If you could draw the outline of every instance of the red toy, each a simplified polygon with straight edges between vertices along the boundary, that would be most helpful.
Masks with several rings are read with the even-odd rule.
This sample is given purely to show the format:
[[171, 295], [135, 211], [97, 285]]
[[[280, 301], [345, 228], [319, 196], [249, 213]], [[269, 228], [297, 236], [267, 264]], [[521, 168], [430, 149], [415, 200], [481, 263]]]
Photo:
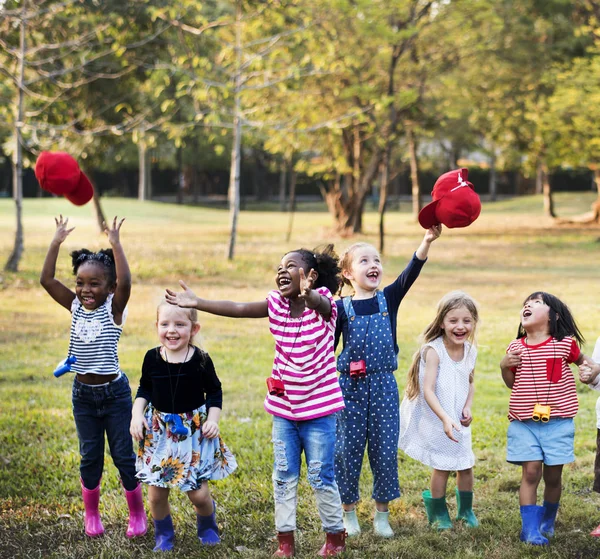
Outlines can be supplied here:
[[475, 221], [481, 212], [481, 203], [479, 197], [474, 190], [473, 184], [467, 181], [468, 169], [463, 168], [456, 170], [450, 171], [440, 176], [434, 184], [432, 195], [433, 201], [424, 207], [419, 214], [419, 222], [423, 228], [427, 229], [440, 223], [449, 228], [466, 227]]
[[93, 186], [87, 177], [80, 169], [78, 164], [74, 158], [65, 152], [48, 152], [46, 151], [41, 153], [37, 160], [35, 168], [35, 175], [42, 189], [57, 195], [65, 196], [72, 203], [79, 206], [86, 204], [93, 196]]

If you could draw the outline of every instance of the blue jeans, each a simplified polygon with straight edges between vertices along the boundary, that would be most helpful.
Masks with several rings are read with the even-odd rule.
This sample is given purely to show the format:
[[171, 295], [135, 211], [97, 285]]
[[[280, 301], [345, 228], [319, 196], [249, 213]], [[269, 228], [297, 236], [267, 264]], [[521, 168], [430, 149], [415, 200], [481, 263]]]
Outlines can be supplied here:
[[273, 485], [274, 489], [276, 530], [280, 532], [294, 531], [296, 527], [297, 488], [301, 467], [301, 455], [304, 450], [308, 473], [308, 481], [314, 490], [323, 530], [329, 533], [338, 533], [344, 530], [340, 497], [334, 474], [334, 451], [336, 431], [336, 418], [334, 414], [323, 417], [304, 421], [293, 421], [273, 416], [272, 440], [274, 449]]
[[80, 466], [80, 473], [84, 486], [88, 489], [94, 489], [99, 485], [104, 465], [105, 432], [114, 464], [118, 469], [124, 488], [130, 491], [138, 486], [135, 467], [135, 457], [129, 427], [131, 419], [132, 401], [131, 391], [127, 377], [123, 373], [120, 378], [102, 386], [96, 386], [84, 384], [74, 379], [72, 391], [72, 406], [79, 442], [81, 459]]

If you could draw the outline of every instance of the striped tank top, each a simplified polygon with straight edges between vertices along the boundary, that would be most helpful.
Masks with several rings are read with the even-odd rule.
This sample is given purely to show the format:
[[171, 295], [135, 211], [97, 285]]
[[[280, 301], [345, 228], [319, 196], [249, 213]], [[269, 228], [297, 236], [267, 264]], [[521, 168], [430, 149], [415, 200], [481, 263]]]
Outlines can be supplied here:
[[109, 294], [105, 302], [98, 308], [91, 311], [85, 309], [76, 296], [71, 306], [72, 317], [69, 352], [77, 358], [76, 362], [71, 367], [71, 372], [83, 374], [92, 373], [103, 375], [119, 374], [120, 368], [117, 347], [127, 315], [127, 309], [123, 312], [122, 325], [115, 325], [112, 313], [112, 304], [113, 294]]
[[307, 307], [299, 318], [291, 317], [289, 300], [281, 295], [277, 290], [271, 291], [267, 297], [270, 330], [275, 340], [275, 353], [272, 377], [283, 381], [286, 393], [281, 397], [275, 395], [267, 394], [264, 405], [267, 412], [292, 421], [298, 421], [314, 419], [332, 414], [344, 408], [344, 401], [337, 376], [334, 349], [334, 337], [337, 314], [337, 307], [334, 303], [330, 291], [323, 286], [316, 290], [331, 301], [331, 315], [327, 321], [320, 313]]

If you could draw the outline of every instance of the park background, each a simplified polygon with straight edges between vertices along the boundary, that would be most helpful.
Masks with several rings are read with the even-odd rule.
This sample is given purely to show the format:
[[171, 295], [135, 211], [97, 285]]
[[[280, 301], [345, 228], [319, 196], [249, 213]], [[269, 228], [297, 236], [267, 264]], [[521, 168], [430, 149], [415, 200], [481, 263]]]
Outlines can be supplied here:
[[[576, 419], [576, 463], [565, 468], [563, 497], [556, 538], [547, 550], [519, 544], [518, 490], [520, 471], [504, 462], [508, 391], [500, 380], [498, 363], [516, 331], [522, 301], [532, 290], [550, 290], [570, 305], [587, 340], [584, 350], [590, 355], [600, 326], [596, 293], [600, 172], [600, 12], [593, 0], [441, 0], [169, 1], [145, 0], [0, 0], [0, 259], [4, 264], [0, 285], [0, 557], [137, 557], [152, 552], [152, 533], [132, 543], [125, 538], [126, 506], [113, 465], [107, 455], [101, 510], [108, 533], [98, 541], [85, 539], [79, 488], [77, 440], [71, 414], [69, 378], [55, 379], [50, 373], [67, 350], [69, 316], [42, 291], [37, 280], [58, 213], [69, 216], [76, 228], [61, 251], [56, 275], [69, 284], [69, 250], [107, 246], [99, 225], [105, 217], [126, 216], [122, 236], [134, 281], [128, 322], [120, 345], [121, 362], [135, 391], [144, 352], [155, 344], [155, 307], [163, 291], [181, 279], [208, 298], [259, 300], [273, 287], [276, 264], [287, 250], [333, 242], [339, 252], [359, 239], [375, 244], [383, 253], [386, 284], [392, 281], [409, 260], [424, 234], [415, 219], [440, 173], [464, 166], [483, 201], [482, 215], [469, 229], [447, 230], [433, 246], [427, 264], [399, 310], [400, 363], [397, 377], [402, 390], [409, 360], [443, 293], [463, 288], [481, 303], [481, 316], [473, 430], [477, 459], [475, 505], [482, 527], [439, 534], [428, 529], [420, 495], [428, 483], [428, 469], [401, 454], [399, 464], [403, 496], [392, 505], [393, 540], [378, 541], [371, 532], [370, 474], [365, 467], [359, 515], [365, 534], [348, 545], [347, 557], [600, 557], [600, 543], [587, 536], [600, 520], [600, 497], [591, 492], [596, 428], [594, 405], [597, 394], [579, 385], [581, 410]], [[178, 543], [174, 557], [269, 557], [275, 548], [271, 480], [270, 420], [261, 407], [274, 347], [265, 321], [235, 320], [202, 315], [201, 344], [211, 353], [224, 386], [225, 408], [221, 428], [241, 467], [233, 477], [213, 485], [224, 539], [219, 549], [198, 549], [191, 506], [176, 493], [172, 500]], [[36, 159], [43, 150], [64, 150], [75, 156], [96, 187], [94, 200], [79, 209], [40, 190], [32, 171]], [[299, 503], [299, 556], [313, 556], [323, 539], [311, 490], [303, 480]]]

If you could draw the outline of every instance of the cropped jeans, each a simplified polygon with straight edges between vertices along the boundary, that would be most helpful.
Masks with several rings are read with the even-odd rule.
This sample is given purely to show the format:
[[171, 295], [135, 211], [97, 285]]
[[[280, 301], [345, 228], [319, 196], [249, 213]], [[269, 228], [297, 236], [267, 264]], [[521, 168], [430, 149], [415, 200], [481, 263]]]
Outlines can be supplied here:
[[275, 523], [278, 532], [287, 532], [296, 530], [297, 489], [301, 465], [301, 455], [304, 450], [308, 473], [308, 480], [315, 493], [319, 513], [323, 530], [328, 533], [338, 533], [344, 530], [340, 497], [334, 474], [334, 453], [336, 430], [336, 418], [334, 414], [323, 417], [302, 421], [293, 421], [273, 416], [272, 440], [274, 448], [274, 459], [273, 480], [275, 507]]
[[86, 489], [94, 489], [99, 485], [103, 470], [104, 461], [105, 433], [113, 461], [118, 470], [124, 487], [129, 491], [135, 489], [139, 483], [136, 478], [135, 461], [132, 439], [129, 430], [132, 408], [131, 390], [126, 375], [122, 374], [119, 378], [105, 385], [95, 386], [82, 383], [75, 378], [72, 390], [72, 406], [78, 436], [81, 459], [80, 466], [80, 475]]

